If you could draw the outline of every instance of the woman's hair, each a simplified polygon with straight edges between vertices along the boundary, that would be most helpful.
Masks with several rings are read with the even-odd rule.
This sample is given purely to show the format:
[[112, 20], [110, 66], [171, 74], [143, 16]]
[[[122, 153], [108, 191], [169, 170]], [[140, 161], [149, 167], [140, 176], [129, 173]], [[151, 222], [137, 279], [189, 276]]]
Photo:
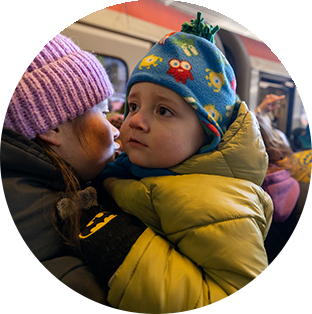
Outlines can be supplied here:
[[[294, 155], [292, 150], [285, 142], [280, 136], [278, 131], [272, 126], [272, 122], [267, 114], [261, 112], [257, 114], [257, 117], [260, 127], [261, 134], [269, 157], [269, 162], [277, 167], [268, 170], [269, 173], [271, 170], [276, 171], [284, 169], [288, 170], [292, 168], [295, 162]], [[283, 160], [282, 164], [279, 162]]]
[[[56, 153], [52, 146], [49, 143], [37, 136], [34, 140], [37, 144], [41, 146], [51, 158], [54, 165], [60, 169], [65, 185], [65, 189], [63, 197], [71, 200], [70, 205], [71, 207], [66, 214], [66, 217], [60, 217], [56, 206], [53, 210], [53, 223], [55, 227], [67, 244], [71, 245], [79, 249], [79, 241], [78, 236], [80, 232], [81, 223], [81, 210], [78, 205], [75, 197], [74, 197], [81, 188], [78, 178], [72, 166]], [[74, 134], [77, 136], [78, 141], [82, 147], [87, 144], [83, 131], [84, 114], [72, 120], [67, 121], [73, 129]]]

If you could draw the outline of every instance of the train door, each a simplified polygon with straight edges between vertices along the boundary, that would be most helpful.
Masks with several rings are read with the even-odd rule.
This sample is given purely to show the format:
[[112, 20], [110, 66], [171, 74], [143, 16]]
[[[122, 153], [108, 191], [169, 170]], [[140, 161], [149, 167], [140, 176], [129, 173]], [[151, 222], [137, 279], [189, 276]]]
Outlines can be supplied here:
[[271, 74], [260, 72], [259, 75], [259, 87], [258, 94], [259, 103], [264, 99], [267, 94], [285, 95], [285, 99], [281, 100], [280, 107], [274, 110], [271, 117], [272, 121], [276, 128], [280, 129], [289, 139], [291, 135], [293, 111], [294, 111], [295, 85], [291, 78], [279, 76]]

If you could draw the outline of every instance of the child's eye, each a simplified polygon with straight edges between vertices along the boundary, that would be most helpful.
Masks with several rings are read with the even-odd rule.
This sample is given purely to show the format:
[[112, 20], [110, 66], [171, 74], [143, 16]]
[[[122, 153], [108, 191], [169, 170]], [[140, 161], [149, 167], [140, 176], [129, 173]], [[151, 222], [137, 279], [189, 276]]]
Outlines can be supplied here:
[[164, 107], [160, 107], [158, 111], [158, 113], [162, 116], [172, 116], [173, 114], [170, 110]]
[[139, 108], [137, 104], [133, 103], [130, 103], [129, 106], [129, 112], [133, 112], [138, 111]]
[[103, 111], [102, 113], [106, 119], [108, 113], [110, 112], [108, 111], [104, 110], [106, 111]]

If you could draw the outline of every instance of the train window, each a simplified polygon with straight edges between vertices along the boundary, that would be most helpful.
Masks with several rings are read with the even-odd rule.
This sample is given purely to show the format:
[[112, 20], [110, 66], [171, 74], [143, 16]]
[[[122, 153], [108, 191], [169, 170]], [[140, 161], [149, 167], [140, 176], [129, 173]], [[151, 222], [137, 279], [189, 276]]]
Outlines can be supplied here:
[[128, 71], [127, 66], [123, 60], [113, 57], [102, 55], [97, 53], [96, 56], [106, 70], [107, 73], [114, 87], [115, 91], [114, 95], [110, 97], [109, 102], [109, 107], [111, 112], [120, 111], [125, 101], [126, 89], [126, 84], [128, 76]]
[[312, 110], [312, 94], [306, 93], [302, 95], [301, 102], [301, 108], [300, 117], [300, 121], [303, 126], [303, 127], [307, 127], [309, 120], [310, 114]]

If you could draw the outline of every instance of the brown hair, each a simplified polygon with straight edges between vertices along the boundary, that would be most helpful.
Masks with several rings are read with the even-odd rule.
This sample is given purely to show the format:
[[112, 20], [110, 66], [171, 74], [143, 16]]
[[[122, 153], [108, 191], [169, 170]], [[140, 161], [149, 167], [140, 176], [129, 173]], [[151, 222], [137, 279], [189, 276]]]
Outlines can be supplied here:
[[257, 114], [257, 118], [260, 126], [260, 130], [269, 158], [269, 163], [273, 164], [278, 167], [270, 168], [269, 166], [268, 172], [273, 172], [284, 169], [288, 170], [292, 168], [295, 163], [294, 154], [292, 150], [284, 141], [280, 136], [278, 132], [272, 125], [272, 123], [268, 115], [262, 112]]
[[[65, 189], [63, 197], [71, 200], [70, 204], [71, 208], [65, 218], [59, 216], [56, 205], [53, 211], [53, 223], [56, 229], [64, 239], [66, 244], [73, 246], [79, 249], [79, 241], [78, 236], [80, 232], [81, 211], [74, 197], [81, 188], [79, 181], [72, 166], [57, 154], [49, 143], [37, 136], [34, 141], [44, 149], [51, 158], [54, 165], [60, 169], [65, 185]], [[82, 131], [83, 127], [82, 124], [84, 120], [84, 114], [72, 120], [68, 121], [73, 129], [81, 146], [87, 141]]]

